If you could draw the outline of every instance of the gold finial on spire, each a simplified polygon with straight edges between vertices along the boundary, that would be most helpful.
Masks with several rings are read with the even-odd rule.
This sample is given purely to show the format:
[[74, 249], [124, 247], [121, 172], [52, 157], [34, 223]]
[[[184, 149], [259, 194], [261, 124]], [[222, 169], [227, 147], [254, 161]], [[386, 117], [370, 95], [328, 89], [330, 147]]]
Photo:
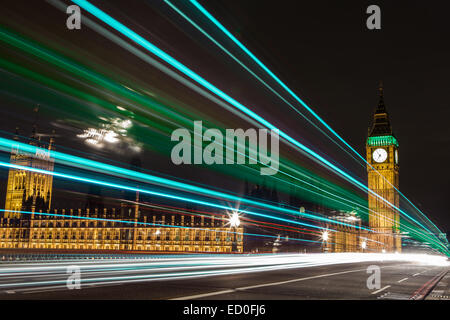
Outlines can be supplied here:
[[53, 128], [49, 141], [48, 149], [51, 150], [53, 149], [53, 146], [55, 139], [54, 140], [55, 135], [55, 131]]
[[13, 139], [15, 140], [19, 140], [19, 127], [17, 126], [16, 125], [15, 132]]
[[378, 87], [380, 97], [383, 97], [383, 93], [384, 87], [383, 89], [383, 84], [382, 80], [380, 80], [379, 87], [379, 89]]

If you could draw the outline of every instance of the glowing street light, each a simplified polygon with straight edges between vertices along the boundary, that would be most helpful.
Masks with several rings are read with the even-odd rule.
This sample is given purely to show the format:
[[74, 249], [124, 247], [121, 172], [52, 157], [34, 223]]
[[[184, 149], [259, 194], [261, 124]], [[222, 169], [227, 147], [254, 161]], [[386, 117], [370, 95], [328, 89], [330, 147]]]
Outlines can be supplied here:
[[328, 247], [327, 242], [329, 238], [329, 233], [326, 229], [325, 232], [324, 230], [321, 236], [322, 240], [322, 251], [324, 252], [328, 252]]
[[233, 211], [233, 212], [230, 218], [229, 219], [230, 226], [233, 228], [239, 227], [240, 223], [239, 215], [237, 211]]
[[233, 236], [232, 251], [234, 252], [238, 251], [237, 245], [236, 232], [236, 228], [239, 227], [240, 223], [239, 215], [237, 210], [234, 210], [229, 218], [230, 227], [233, 228]]
[[366, 249], [367, 245], [367, 243], [365, 240], [361, 243], [361, 247], [363, 250]]

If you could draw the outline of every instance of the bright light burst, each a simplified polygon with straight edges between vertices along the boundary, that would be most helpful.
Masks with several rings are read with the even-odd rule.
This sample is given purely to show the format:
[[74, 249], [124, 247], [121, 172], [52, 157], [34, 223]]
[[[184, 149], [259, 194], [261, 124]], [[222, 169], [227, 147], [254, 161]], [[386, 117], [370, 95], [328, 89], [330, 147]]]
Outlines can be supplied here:
[[230, 218], [229, 219], [229, 223], [232, 228], [239, 227], [240, 223], [240, 220], [239, 215], [237, 211], [233, 211]]

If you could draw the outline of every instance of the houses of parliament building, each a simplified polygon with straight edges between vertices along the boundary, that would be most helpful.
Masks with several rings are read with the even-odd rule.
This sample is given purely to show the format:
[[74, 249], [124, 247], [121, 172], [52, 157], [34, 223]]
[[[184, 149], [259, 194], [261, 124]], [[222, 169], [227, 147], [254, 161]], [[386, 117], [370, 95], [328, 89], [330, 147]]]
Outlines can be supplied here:
[[[138, 194], [133, 194], [134, 199], [117, 207], [107, 208], [103, 206], [79, 208], [56, 208], [52, 207], [53, 179], [52, 175], [12, 167], [9, 171], [7, 184], [5, 209], [0, 219], [0, 249], [23, 249], [97, 251], [111, 250], [118, 251], [167, 252], [243, 252], [243, 226], [231, 229], [224, 215], [200, 215], [187, 211], [181, 215], [169, 210], [163, 211], [153, 210], [141, 212]], [[54, 164], [49, 152], [53, 149], [53, 138], [47, 143], [42, 143], [35, 136], [34, 127], [30, 143], [38, 147], [39, 153], [33, 154], [22, 151], [19, 147], [11, 149], [10, 164], [52, 171]], [[17, 133], [14, 140], [19, 140]]]

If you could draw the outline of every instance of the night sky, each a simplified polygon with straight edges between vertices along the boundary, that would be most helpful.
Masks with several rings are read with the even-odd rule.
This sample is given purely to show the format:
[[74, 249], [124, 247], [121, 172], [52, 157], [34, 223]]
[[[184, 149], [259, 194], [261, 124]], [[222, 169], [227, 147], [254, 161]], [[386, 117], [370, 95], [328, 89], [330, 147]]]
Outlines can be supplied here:
[[[450, 190], [450, 124], [449, 91], [450, 57], [448, 9], [444, 2], [402, 1], [327, 1], [209, 0], [200, 2], [346, 140], [361, 153], [365, 155], [365, 141], [372, 114], [378, 102], [378, 85], [380, 80], [384, 82], [385, 102], [390, 115], [391, 123], [400, 145], [400, 190], [422, 210], [443, 230], [450, 230], [447, 196]], [[173, 52], [178, 53], [176, 46], [182, 47], [186, 39], [179, 36], [182, 23], [169, 28], [169, 21], [159, 18], [170, 11], [157, 1], [110, 1], [106, 4], [99, 1], [92, 1], [97, 5], [136, 22], [133, 27], [152, 30], [157, 42], [170, 52], [173, 41]], [[67, 30], [51, 28], [62, 21], [65, 15], [47, 4], [34, 2], [27, 9], [24, 2], [10, 7], [8, 11], [34, 13], [44, 19], [41, 26], [51, 37], [51, 31], [68, 42], [82, 41], [79, 35], [68, 35]], [[96, 53], [120, 68], [122, 61], [128, 72], [145, 81], [150, 79], [140, 73], [140, 62], [129, 62], [125, 52], [119, 52], [115, 59], [106, 53], [111, 49], [106, 45]], [[366, 28], [366, 7], [371, 4], [379, 4], [382, 14], [382, 29], [373, 31]], [[232, 81], [224, 65], [222, 72], [215, 72], [210, 78], [223, 85]], [[266, 116], [282, 117], [284, 111], [275, 106], [259, 110]], [[251, 94], [236, 86], [233, 90], [239, 98], [252, 100]], [[11, 131], [16, 125], [3, 116], [0, 125], [6, 131]], [[295, 121], [287, 118], [280, 120], [295, 135]], [[90, 41], [102, 41], [84, 29], [82, 35]], [[194, 66], [200, 60], [206, 66], [214, 60], [202, 59], [192, 60]], [[364, 170], [351, 168], [361, 177], [365, 175]], [[194, 51], [186, 47], [184, 60]], [[154, 12], [145, 11], [153, 6]], [[15, 111], [3, 110], [7, 114]]]

